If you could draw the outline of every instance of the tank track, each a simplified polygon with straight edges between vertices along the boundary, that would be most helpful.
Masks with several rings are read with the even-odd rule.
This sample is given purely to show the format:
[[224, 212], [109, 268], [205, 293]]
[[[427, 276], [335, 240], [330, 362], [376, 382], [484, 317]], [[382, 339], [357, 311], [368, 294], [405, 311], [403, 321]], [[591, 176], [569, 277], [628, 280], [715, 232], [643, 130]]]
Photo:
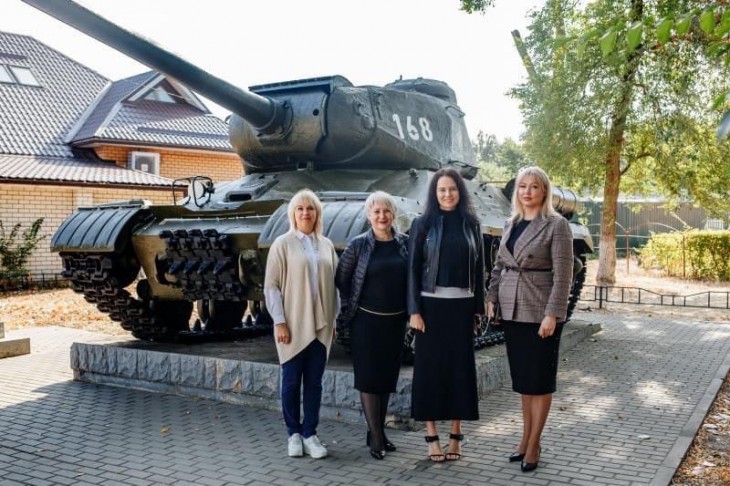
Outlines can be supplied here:
[[129, 273], [118, 269], [118, 255], [78, 253], [62, 255], [64, 270], [61, 275], [71, 281], [71, 287], [75, 292], [83, 294], [86, 301], [95, 304], [99, 311], [109, 315], [112, 320], [119, 322], [122, 328], [131, 332], [136, 338], [151, 341], [164, 341], [179, 340], [192, 342], [213, 339], [243, 339], [255, 337], [270, 332], [270, 326], [260, 325], [252, 325], [214, 333], [204, 331], [194, 332], [189, 330], [189, 322], [192, 303], [188, 301], [160, 301], [153, 299], [140, 299], [133, 296], [125, 287], [131, 283]]
[[86, 301], [97, 305], [98, 310], [109, 315], [111, 319], [120, 323], [122, 328], [133, 333], [135, 337], [146, 340], [169, 339], [173, 333], [166, 324], [160, 322], [149, 305], [145, 306], [143, 301], [135, 298], [123, 287], [123, 283], [114, 275], [115, 267], [113, 256], [103, 254], [77, 254], [62, 256], [64, 267], [62, 276], [70, 280], [72, 288], [75, 292], [83, 294]]
[[200, 229], [188, 230], [163, 231], [159, 236], [166, 244], [163, 268], [158, 268], [158, 275], [169, 275], [174, 278], [165, 283], [181, 288], [184, 296], [188, 300], [194, 301], [203, 299], [229, 301], [244, 301], [244, 288], [239, 278], [238, 261], [238, 254], [227, 235], [221, 234], [216, 229], [198, 230]]
[[576, 276], [571, 287], [567, 311], [567, 316], [566, 320], [570, 320], [571, 317], [576, 307], [582, 291], [585, 282], [587, 269], [586, 264], [586, 254], [580, 254], [576, 256], [584, 266]]

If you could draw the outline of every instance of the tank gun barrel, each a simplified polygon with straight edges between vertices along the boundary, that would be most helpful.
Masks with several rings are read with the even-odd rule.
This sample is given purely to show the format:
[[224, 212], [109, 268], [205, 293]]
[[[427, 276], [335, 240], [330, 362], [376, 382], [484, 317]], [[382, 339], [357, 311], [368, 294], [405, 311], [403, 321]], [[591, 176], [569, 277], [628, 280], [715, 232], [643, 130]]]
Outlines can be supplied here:
[[287, 108], [285, 104], [241, 89], [212, 75], [182, 58], [131, 32], [124, 29], [110, 21], [70, 0], [22, 0], [26, 3], [117, 50], [161, 73], [173, 78], [251, 123], [259, 132], [270, 134], [283, 130], [287, 120]]

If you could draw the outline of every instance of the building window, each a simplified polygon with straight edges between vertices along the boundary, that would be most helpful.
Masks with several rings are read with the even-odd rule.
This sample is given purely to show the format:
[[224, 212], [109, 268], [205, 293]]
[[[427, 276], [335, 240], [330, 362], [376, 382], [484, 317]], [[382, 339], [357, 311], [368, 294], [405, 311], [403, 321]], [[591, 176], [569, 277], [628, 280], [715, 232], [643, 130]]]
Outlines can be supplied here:
[[40, 86], [40, 84], [35, 77], [29, 68], [13, 66], [10, 66], [10, 70], [19, 83], [24, 85], [33, 86]]
[[173, 95], [167, 91], [161, 86], [158, 86], [148, 93], [145, 97], [143, 98], [147, 100], [168, 103], [175, 103], [177, 102]]
[[0, 64], [0, 82], [25, 85], [28, 86], [40, 86], [40, 84], [32, 72], [30, 68], [16, 66], [4, 65]]
[[12, 83], [16, 82], [14, 80], [5, 66], [1, 65], [0, 66], [0, 82], [5, 83]]
[[159, 175], [159, 169], [160, 153], [131, 151], [129, 155], [128, 167], [132, 169], [141, 171], [157, 175]]

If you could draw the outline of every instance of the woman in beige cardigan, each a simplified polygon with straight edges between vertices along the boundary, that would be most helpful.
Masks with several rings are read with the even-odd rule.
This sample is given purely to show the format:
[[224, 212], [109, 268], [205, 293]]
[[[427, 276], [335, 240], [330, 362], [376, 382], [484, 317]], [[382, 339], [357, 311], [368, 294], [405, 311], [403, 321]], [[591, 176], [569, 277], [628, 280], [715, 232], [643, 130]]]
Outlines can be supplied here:
[[[273, 319], [275, 340], [281, 368], [281, 395], [283, 416], [288, 430], [288, 454], [292, 457], [302, 456], [305, 452], [313, 458], [325, 458], [328, 450], [322, 445], [317, 436], [322, 389], [322, 378], [334, 333], [334, 324], [339, 306], [334, 281], [337, 258], [332, 242], [322, 235], [322, 205], [314, 193], [306, 189], [294, 195], [288, 206], [290, 226], [289, 232], [276, 238], [269, 251], [264, 287], [267, 308]], [[300, 408], [303, 402], [303, 420], [300, 420]], [[303, 400], [299, 400], [303, 385]]]
[[487, 313], [490, 318], [494, 315], [496, 302], [500, 304], [511, 376], [514, 391], [521, 394], [523, 421], [523, 436], [516, 449], [509, 457], [510, 462], [521, 462], [521, 470], [526, 473], [538, 468], [541, 435], [548, 416], [556, 383], [560, 337], [566, 317], [573, 266], [572, 235], [568, 221], [554, 210], [552, 203], [552, 190], [547, 174], [538, 167], [529, 167], [521, 170], [517, 177], [513, 197], [513, 214], [504, 229], [495, 265], [491, 274], [488, 298]]

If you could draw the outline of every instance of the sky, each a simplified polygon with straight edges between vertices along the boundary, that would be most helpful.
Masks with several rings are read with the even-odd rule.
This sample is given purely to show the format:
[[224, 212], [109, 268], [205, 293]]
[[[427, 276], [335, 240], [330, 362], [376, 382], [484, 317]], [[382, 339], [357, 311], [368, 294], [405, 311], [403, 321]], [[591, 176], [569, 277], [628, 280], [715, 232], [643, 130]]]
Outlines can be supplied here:
[[[526, 80], [526, 73], [509, 33], [516, 28], [525, 36], [528, 12], [543, 3], [537, 0], [500, 0], [484, 14], [467, 14], [459, 9], [459, 0], [126, 0], [80, 0], [82, 5], [133, 32], [140, 34], [218, 77], [243, 88], [253, 85], [338, 74], [346, 77], [355, 85], [383, 85], [399, 78], [431, 78], [445, 81], [455, 90], [460, 107], [465, 113], [470, 136], [474, 139], [479, 131], [505, 138], [518, 139], [524, 128], [517, 101], [508, 96], [507, 90]], [[149, 70], [135, 61], [18, 0], [0, 0], [0, 31], [30, 35], [114, 81]], [[204, 100], [214, 114], [223, 118], [229, 114], [227, 110]]]

